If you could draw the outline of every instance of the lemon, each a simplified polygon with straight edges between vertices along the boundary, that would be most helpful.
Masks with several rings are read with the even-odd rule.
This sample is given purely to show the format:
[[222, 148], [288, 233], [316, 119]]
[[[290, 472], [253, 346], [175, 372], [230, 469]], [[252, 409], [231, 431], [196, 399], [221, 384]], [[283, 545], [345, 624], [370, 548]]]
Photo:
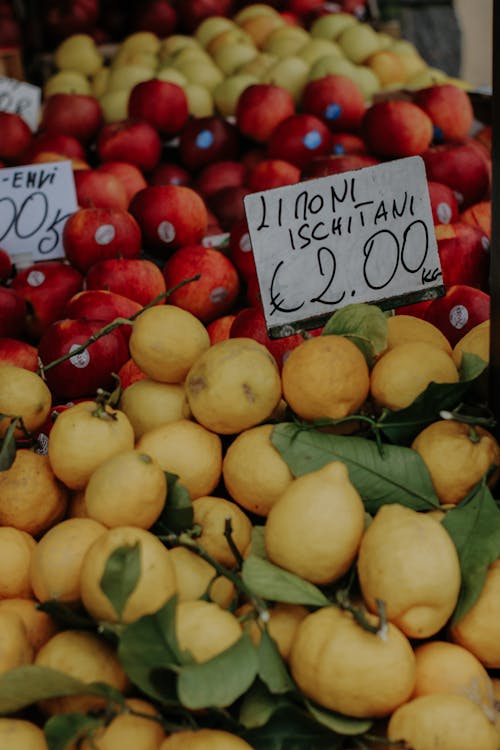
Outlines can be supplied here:
[[[52, 399], [50, 391], [40, 376], [33, 372], [24, 368], [8, 364], [0, 364], [0, 371], [0, 428], [0, 437], [4, 436], [11, 421], [6, 415], [22, 418], [25, 429], [30, 432], [41, 426], [48, 416], [52, 403]], [[17, 427], [14, 434], [16, 438], [24, 437], [23, 429]]]
[[193, 522], [201, 527], [201, 532], [196, 541], [219, 563], [230, 568], [235, 566], [236, 562], [233, 552], [225, 535], [226, 522], [230, 521], [232, 541], [243, 557], [251, 542], [252, 528], [251, 522], [242, 509], [236, 504], [223, 498], [214, 496], [202, 496], [195, 499], [192, 504], [193, 508]]
[[190, 417], [190, 411], [183, 385], [157, 382], [147, 377], [133, 383], [124, 390], [120, 402], [120, 408], [127, 416], [134, 430], [136, 440], [149, 431], [164, 424], [181, 419]]

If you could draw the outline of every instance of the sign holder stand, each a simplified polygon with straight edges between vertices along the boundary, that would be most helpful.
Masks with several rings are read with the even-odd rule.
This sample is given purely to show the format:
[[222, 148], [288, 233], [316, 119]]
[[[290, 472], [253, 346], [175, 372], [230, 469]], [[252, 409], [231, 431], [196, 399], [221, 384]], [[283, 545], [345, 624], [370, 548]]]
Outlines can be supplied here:
[[[491, 308], [490, 313], [490, 352], [489, 375], [489, 404], [497, 423], [496, 431], [497, 437], [500, 433], [500, 250], [498, 246], [500, 235], [500, 113], [498, 94], [500, 87], [500, 48], [493, 43], [493, 67], [492, 74], [493, 86], [492, 109], [492, 188], [491, 192], [492, 210], [492, 219], [490, 253], [490, 274], [489, 279]], [[493, 3], [493, 21], [492, 25], [493, 41], [500, 38], [500, 9], [498, 3]]]

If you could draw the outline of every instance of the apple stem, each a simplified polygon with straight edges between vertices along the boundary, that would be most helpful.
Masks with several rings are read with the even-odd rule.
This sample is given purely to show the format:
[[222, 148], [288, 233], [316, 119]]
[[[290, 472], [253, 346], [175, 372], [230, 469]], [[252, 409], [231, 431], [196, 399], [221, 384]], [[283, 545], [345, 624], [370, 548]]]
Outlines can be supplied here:
[[83, 352], [93, 343], [117, 328], [123, 325], [132, 325], [136, 318], [145, 311], [168, 297], [176, 290], [193, 281], [199, 280], [201, 274], [183, 280], [168, 290], [159, 294], [150, 302], [128, 318], [117, 318], [99, 330], [78, 347], [45, 365], [41, 364], [38, 369], [38, 374], [43, 378], [46, 372], [61, 363]]

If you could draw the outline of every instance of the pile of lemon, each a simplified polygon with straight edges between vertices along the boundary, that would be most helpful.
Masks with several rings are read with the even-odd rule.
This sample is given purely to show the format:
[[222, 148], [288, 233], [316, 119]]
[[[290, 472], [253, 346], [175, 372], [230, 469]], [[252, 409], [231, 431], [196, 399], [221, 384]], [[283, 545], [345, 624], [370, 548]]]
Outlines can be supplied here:
[[[161, 608], [176, 593], [176, 634], [180, 647], [201, 664], [231, 647], [247, 627], [256, 641], [262, 633], [248, 614], [252, 604], [237, 595], [234, 583], [188, 547], [164, 544], [150, 530], [169, 501], [166, 472], [176, 475], [191, 498], [198, 543], [217, 564], [234, 573], [238, 560], [250, 554], [254, 525], [262, 526], [267, 559], [315, 586], [331, 586], [351, 569], [359, 580], [359, 607], [364, 606], [370, 630], [361, 626], [350, 610], [333, 604], [319, 608], [270, 601], [268, 628], [298, 690], [316, 705], [349, 717], [376, 719], [380, 737], [369, 744], [377, 749], [400, 742], [416, 750], [498, 750], [500, 744], [498, 712], [500, 655], [500, 559], [490, 565], [480, 597], [461, 620], [450, 626], [462, 584], [458, 552], [441, 520], [500, 459], [500, 447], [492, 433], [476, 425], [473, 439], [468, 425], [444, 418], [431, 423], [411, 443], [427, 466], [441, 509], [420, 513], [397, 503], [383, 506], [370, 518], [344, 464], [338, 460], [296, 478], [270, 439], [275, 424], [296, 417], [302, 420], [350, 418], [344, 431], [356, 433], [356, 416], [367, 402], [396, 411], [408, 407], [430, 382], [457, 383], [462, 352], [472, 352], [488, 360], [488, 324], [481, 324], [452, 349], [440, 331], [428, 322], [402, 315], [388, 318], [387, 346], [371, 366], [353, 342], [340, 334], [308, 338], [288, 355], [281, 372], [269, 351], [251, 338], [233, 338], [211, 345], [206, 328], [195, 316], [171, 304], [147, 308], [134, 322], [130, 342], [131, 358], [146, 376], [124, 389], [117, 409], [90, 399], [60, 412], [50, 433], [47, 455], [19, 446], [12, 466], [0, 473], [0, 674], [28, 663], [51, 668], [87, 682], [104, 682], [126, 694], [132, 686], [112, 644], [91, 631], [61, 628], [37, 603], [56, 600], [107, 624], [130, 623]], [[234, 733], [207, 728], [168, 733], [154, 704], [135, 694], [126, 701], [132, 712], [123, 712], [73, 748], [159, 750], [178, 748], [237, 750], [251, 747]], [[5, 364], [0, 369], [0, 436], [5, 434], [15, 414], [31, 432], [43, 423], [52, 408], [50, 392], [40, 375]], [[136, 545], [140, 548], [141, 574], [119, 617], [100, 586], [107, 562], [115, 550]], [[48, 748], [42, 729], [26, 717], [0, 718], [0, 746], [31, 750]], [[38, 707], [43, 716], [100, 710], [104, 700], [95, 696], [69, 695], [43, 700]], [[387, 622], [376, 628], [382, 602]], [[227, 519], [231, 519], [232, 546], [225, 535]]]

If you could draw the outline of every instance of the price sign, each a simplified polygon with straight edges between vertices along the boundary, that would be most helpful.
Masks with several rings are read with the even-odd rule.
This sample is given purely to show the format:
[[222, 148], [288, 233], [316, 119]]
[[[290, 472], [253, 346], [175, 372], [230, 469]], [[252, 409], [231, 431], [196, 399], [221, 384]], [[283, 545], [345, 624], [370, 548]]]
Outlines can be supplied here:
[[62, 232], [66, 221], [78, 208], [73, 172], [70, 160], [0, 169], [0, 245], [14, 258], [22, 256], [23, 260], [29, 262], [59, 258], [65, 256], [61, 240]]
[[0, 76], [0, 111], [18, 114], [23, 118], [33, 131], [37, 130], [39, 122], [41, 99], [41, 89], [37, 86], [6, 77]]
[[424, 164], [420, 157], [411, 157], [248, 195], [244, 199], [247, 218], [267, 326], [271, 337], [283, 337], [300, 328], [312, 328], [322, 324], [336, 310], [352, 302], [375, 302], [384, 309], [442, 295], [444, 291]]

